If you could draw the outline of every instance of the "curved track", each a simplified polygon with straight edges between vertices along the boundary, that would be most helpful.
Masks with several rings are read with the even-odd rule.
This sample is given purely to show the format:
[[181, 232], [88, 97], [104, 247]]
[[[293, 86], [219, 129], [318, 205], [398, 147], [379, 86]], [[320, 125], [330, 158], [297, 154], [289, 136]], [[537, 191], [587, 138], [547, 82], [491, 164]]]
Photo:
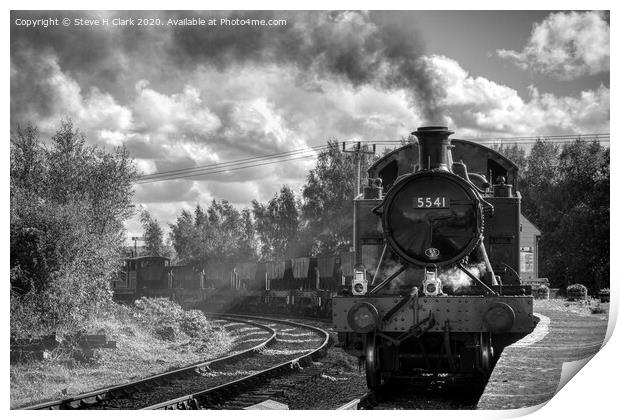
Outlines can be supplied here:
[[[259, 317], [243, 316], [256, 322], [262, 322], [267, 326], [278, 330], [277, 344], [258, 357], [252, 359], [252, 366], [262, 366], [260, 370], [248, 370], [243, 374], [233, 380], [213, 386], [173, 399], [148, 406], [146, 409], [205, 409], [240, 408], [251, 405], [256, 402], [256, 394], [252, 394], [252, 389], [267, 382], [274, 377], [301, 370], [302, 366], [310, 364], [313, 359], [320, 356], [326, 352], [329, 342], [329, 334], [320, 328], [286, 320], [279, 320]], [[267, 399], [270, 395], [260, 394], [259, 398]], [[306, 348], [312, 342], [313, 348]], [[314, 338], [309, 337], [314, 334]]]
[[213, 316], [217, 319], [238, 322], [257, 330], [261, 330], [266, 337], [261, 339], [259, 343], [247, 348], [247, 344], [255, 340], [241, 342], [237, 352], [221, 358], [211, 359], [171, 371], [151, 376], [124, 384], [103, 388], [97, 390], [63, 399], [51, 401], [30, 406], [22, 407], [22, 409], [37, 410], [85, 409], [98, 407], [114, 400], [126, 398], [139, 391], [143, 391], [180, 378], [195, 377], [220, 366], [234, 362], [250, 356], [273, 344], [276, 339], [276, 331], [260, 323], [238, 318]]

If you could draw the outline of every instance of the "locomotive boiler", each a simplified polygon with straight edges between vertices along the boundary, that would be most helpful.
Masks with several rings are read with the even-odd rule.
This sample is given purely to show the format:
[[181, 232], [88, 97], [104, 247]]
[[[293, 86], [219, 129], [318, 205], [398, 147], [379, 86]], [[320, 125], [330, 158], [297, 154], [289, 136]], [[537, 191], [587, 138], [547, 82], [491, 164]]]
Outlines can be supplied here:
[[449, 382], [465, 381], [474, 388], [484, 386], [503, 347], [532, 331], [535, 325], [532, 309], [531, 287], [520, 285], [519, 270], [520, 197], [517, 184], [518, 168], [498, 152], [472, 142], [450, 139], [451, 132], [445, 127], [422, 127], [413, 133], [419, 143], [404, 146], [383, 157], [369, 169], [369, 184], [354, 201], [355, 245], [355, 272], [352, 284], [332, 299], [333, 324], [346, 351], [358, 357], [365, 365], [368, 388], [377, 389], [385, 379], [404, 377]]

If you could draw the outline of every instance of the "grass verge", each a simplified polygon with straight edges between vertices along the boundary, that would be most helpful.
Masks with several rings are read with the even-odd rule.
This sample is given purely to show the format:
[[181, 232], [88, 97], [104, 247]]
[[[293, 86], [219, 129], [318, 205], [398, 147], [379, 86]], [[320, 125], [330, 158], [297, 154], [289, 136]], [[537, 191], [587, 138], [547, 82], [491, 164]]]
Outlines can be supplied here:
[[226, 331], [208, 321], [200, 311], [185, 311], [177, 304], [162, 298], [136, 300], [134, 307], [113, 304], [108, 311], [84, 327], [88, 333], [106, 334], [108, 339], [117, 341], [117, 349], [96, 349], [94, 358], [89, 362], [79, 362], [70, 357], [65, 349], [56, 349], [47, 360], [12, 364], [10, 370], [10, 389], [11, 409], [86, 392], [92, 390], [135, 380], [149, 375], [163, 372], [222, 355], [233, 348], [233, 339]]

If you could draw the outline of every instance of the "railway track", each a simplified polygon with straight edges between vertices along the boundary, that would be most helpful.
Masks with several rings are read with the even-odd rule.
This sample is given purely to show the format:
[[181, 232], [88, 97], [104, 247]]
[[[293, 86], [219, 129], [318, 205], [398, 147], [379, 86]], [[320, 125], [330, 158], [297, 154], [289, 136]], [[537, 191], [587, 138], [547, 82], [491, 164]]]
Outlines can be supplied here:
[[[178, 369], [151, 376], [138, 380], [119, 385], [97, 389], [97, 390], [58, 400], [51, 401], [25, 407], [21, 409], [37, 410], [87, 409], [97, 407], [114, 399], [125, 398], [141, 390], [146, 390], [160, 385], [175, 379], [196, 377], [219, 366], [234, 362], [250, 356], [273, 344], [276, 339], [276, 331], [260, 323], [228, 317], [218, 317], [213, 320], [228, 322], [230, 327], [237, 327], [236, 332], [243, 335], [243, 340], [236, 347], [234, 352], [228, 356], [207, 360]], [[244, 332], [240, 327], [247, 328]], [[237, 322], [236, 326], [230, 322]]]
[[229, 356], [204, 362], [130, 383], [103, 389], [65, 399], [32, 406], [25, 409], [180, 409], [213, 408], [238, 408], [279, 395], [283, 389], [275, 389], [271, 392], [254, 394], [244, 399], [242, 393], [285, 373], [295, 373], [293, 381], [307, 379], [312, 375], [311, 370], [301, 371], [315, 357], [326, 351], [329, 339], [328, 334], [319, 328], [290, 321], [256, 317], [207, 314], [238, 332], [247, 329], [241, 349]]
[[[230, 381], [187, 394], [177, 398], [154, 404], [145, 408], [150, 410], [201, 409], [242, 409], [266, 400], [283, 395], [287, 388], [294, 387], [295, 382], [309, 380], [319, 375], [322, 371], [311, 366], [312, 360], [324, 354], [327, 350], [329, 342], [329, 334], [320, 328], [288, 320], [277, 320], [259, 317], [247, 317], [259, 322], [266, 322], [268, 327], [278, 330], [276, 344], [259, 356], [251, 360], [254, 367], [270, 366], [268, 368], [258, 369], [247, 371]], [[294, 373], [284, 379], [282, 375], [288, 373]]]

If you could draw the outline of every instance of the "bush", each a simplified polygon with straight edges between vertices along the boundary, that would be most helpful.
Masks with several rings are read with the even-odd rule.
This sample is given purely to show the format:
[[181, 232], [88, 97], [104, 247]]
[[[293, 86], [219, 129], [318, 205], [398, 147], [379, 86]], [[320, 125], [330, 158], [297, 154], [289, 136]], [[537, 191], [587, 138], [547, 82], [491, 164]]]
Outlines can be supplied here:
[[161, 326], [155, 328], [155, 333], [162, 339], [166, 341], [174, 341], [176, 337], [175, 329], [171, 326]]
[[540, 285], [536, 291], [536, 297], [539, 299], [549, 299], [550, 288], [545, 285]]
[[144, 297], [135, 301], [136, 315], [147, 327], [150, 327], [155, 334], [167, 340], [171, 337], [176, 337], [182, 335], [192, 338], [201, 339], [207, 339], [213, 332], [213, 328], [203, 313], [197, 310], [192, 310], [186, 311], [178, 304], [166, 298], [150, 298]]
[[48, 323], [45, 315], [44, 305], [42, 305], [42, 297], [33, 293], [29, 293], [25, 295], [19, 295], [11, 290], [10, 305], [10, 333], [12, 338], [25, 338], [31, 336], [39, 336], [50, 332]]
[[606, 288], [600, 290], [598, 295], [599, 295], [600, 302], [610, 302], [610, 289]]
[[587, 289], [584, 285], [580, 284], [573, 284], [567, 287], [567, 296], [568, 300], [583, 300], [587, 299]]
[[37, 129], [30, 126], [11, 136], [10, 173], [10, 235], [11, 333], [16, 335], [74, 331], [94, 317], [111, 301], [110, 283], [116, 271], [123, 242], [123, 222], [133, 211], [131, 200], [136, 169], [126, 150], [120, 148], [111, 153], [99, 148], [87, 145], [84, 137], [69, 121], [64, 122], [47, 145], [39, 139]]

